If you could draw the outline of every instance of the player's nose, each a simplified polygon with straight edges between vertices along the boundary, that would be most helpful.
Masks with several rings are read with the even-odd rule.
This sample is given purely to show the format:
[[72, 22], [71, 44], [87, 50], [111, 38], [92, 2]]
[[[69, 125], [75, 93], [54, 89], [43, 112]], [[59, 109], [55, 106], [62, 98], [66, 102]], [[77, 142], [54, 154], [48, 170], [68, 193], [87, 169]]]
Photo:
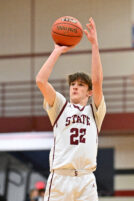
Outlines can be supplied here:
[[74, 90], [77, 90], [78, 89], [78, 85], [76, 83], [73, 87]]

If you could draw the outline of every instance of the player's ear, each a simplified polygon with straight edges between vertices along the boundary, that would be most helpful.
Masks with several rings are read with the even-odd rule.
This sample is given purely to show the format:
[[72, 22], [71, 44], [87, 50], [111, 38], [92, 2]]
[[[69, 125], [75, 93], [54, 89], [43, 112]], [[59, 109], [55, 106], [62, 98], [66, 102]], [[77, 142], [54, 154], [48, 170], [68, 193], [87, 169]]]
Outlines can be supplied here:
[[87, 94], [88, 92], [87, 96], [88, 94], [88, 97], [92, 96], [93, 93], [92, 90], [88, 90]]

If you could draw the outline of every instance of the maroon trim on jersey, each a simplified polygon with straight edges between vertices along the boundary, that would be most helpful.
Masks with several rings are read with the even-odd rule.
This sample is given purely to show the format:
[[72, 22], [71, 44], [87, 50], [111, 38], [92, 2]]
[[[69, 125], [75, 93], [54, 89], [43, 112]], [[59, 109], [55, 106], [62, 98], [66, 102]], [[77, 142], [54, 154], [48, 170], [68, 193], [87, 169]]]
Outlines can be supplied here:
[[54, 127], [60, 117], [64, 110], [68, 102], [69, 101], [66, 101], [60, 112], [55, 121], [53, 125], [53, 127]]
[[50, 183], [49, 190], [48, 201], [50, 200], [50, 196], [52, 183], [53, 178], [54, 174], [54, 171], [53, 171]]
[[93, 117], [95, 121], [96, 126], [98, 135], [99, 135], [98, 127], [97, 126], [95, 116], [92, 104], [90, 104], [92, 110], [93, 116]]
[[85, 107], [84, 105], [81, 109], [78, 105], [73, 104], [73, 106], [79, 110], [79, 111], [83, 111]]
[[54, 143], [53, 154], [52, 165], [53, 165], [55, 153], [55, 147], [56, 141], [56, 137], [54, 137]]

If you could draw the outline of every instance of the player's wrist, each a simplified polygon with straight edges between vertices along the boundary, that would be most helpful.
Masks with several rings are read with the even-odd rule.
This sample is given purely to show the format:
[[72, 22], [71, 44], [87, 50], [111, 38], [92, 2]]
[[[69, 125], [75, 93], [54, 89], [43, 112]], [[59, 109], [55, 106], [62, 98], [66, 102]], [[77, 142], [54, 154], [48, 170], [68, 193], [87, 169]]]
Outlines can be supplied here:
[[55, 48], [53, 51], [53, 53], [57, 55], [58, 56], [59, 56], [63, 53], [62, 52], [59, 48]]
[[92, 47], [92, 48], [96, 48], [99, 49], [98, 41], [94, 41], [91, 43]]

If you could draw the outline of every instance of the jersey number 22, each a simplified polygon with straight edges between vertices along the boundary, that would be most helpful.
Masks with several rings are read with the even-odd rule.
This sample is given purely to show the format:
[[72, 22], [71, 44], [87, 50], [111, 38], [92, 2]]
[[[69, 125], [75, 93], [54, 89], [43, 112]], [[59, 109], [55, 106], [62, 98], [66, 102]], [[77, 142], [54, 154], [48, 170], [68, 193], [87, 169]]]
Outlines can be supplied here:
[[71, 128], [70, 131], [71, 135], [70, 136], [70, 144], [74, 145], [78, 145], [80, 143], [85, 143], [86, 139], [85, 140], [86, 130], [85, 128], [77, 129], [79, 128]]

